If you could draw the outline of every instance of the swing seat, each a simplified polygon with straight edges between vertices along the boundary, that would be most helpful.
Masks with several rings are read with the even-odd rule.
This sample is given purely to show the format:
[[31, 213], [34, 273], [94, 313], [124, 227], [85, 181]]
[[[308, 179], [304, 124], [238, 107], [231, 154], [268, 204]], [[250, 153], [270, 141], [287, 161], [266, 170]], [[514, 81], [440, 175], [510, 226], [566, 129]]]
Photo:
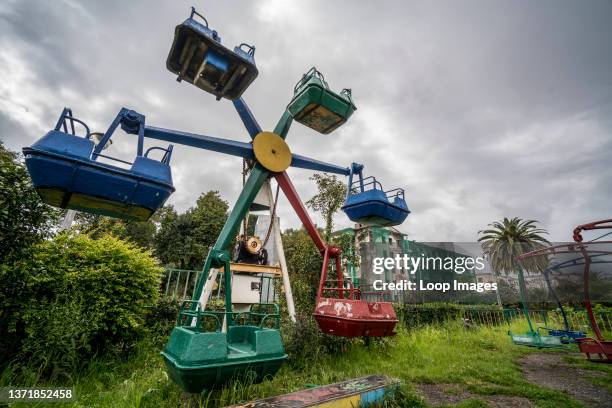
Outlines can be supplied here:
[[550, 336], [559, 337], [562, 339], [562, 342], [573, 342], [577, 339], [586, 337], [586, 333], [579, 331], [566, 330], [560, 329], [546, 329]]
[[[177, 81], [184, 80], [216, 96], [217, 100], [224, 98], [231, 100], [238, 99], [258, 75], [254, 57], [255, 48], [244, 43], [231, 50], [221, 45], [221, 39], [217, 32], [209, 28], [207, 20], [192, 7], [191, 16], [175, 28], [174, 40], [166, 62], [167, 69], [178, 76]], [[204, 23], [195, 20], [194, 15], [199, 16]]]
[[339, 127], [346, 122], [356, 109], [356, 107], [353, 102], [350, 89], [344, 89], [338, 94], [330, 90], [328, 85], [324, 79], [322, 74], [313, 67], [308, 71], [296, 85], [294, 89], [294, 96], [289, 104], [287, 108], [294, 120], [322, 134], [328, 134]]
[[518, 345], [531, 347], [538, 348], [559, 348], [564, 347], [564, 345], [559, 337], [542, 335], [536, 332], [528, 332], [524, 334], [514, 334], [511, 332], [507, 332], [511, 337], [514, 344]]
[[318, 302], [313, 315], [321, 331], [327, 334], [345, 337], [383, 337], [395, 335], [394, 328], [398, 321], [395, 311], [391, 303], [387, 302], [369, 302], [362, 300], [331, 298], [325, 298], [321, 297]]
[[404, 197], [404, 189], [399, 189], [391, 190], [386, 192], [382, 190], [382, 186], [372, 177], [367, 177], [364, 181], [371, 178], [370, 182], [364, 184], [364, 186], [372, 185], [373, 189], [352, 192], [348, 195], [344, 204], [341, 209], [345, 212], [350, 220], [364, 225], [379, 226], [393, 226], [401, 224], [407, 217], [410, 211]]
[[588, 360], [593, 362], [612, 363], [612, 341], [601, 341], [591, 338], [586, 338], [582, 338], [576, 339], [580, 351], [586, 354]]
[[[187, 393], [201, 393], [234, 380], [247, 379], [254, 383], [261, 382], [265, 377], [274, 375], [287, 358], [278, 328], [279, 314], [276, 304], [276, 314], [267, 314], [262, 318], [262, 314], [252, 313], [257, 316], [259, 324], [255, 325], [250, 312], [243, 314], [235, 313], [187, 310], [183, 307], [179, 315], [179, 322], [173, 331], [165, 348], [161, 353], [170, 377], [175, 382]], [[242, 320], [246, 324], [229, 326], [226, 333], [221, 332], [221, 322], [223, 317], [231, 314], [236, 321]], [[276, 328], [263, 327], [268, 317], [276, 321]], [[211, 317], [214, 323], [213, 331], [205, 331], [205, 323]], [[193, 320], [196, 322], [194, 326], [190, 325]]]
[[[133, 163], [116, 160], [132, 166], [128, 170], [92, 159], [94, 147], [89, 130], [84, 123], [73, 117], [69, 110], [64, 110], [55, 130], [49, 132], [31, 146], [23, 149], [26, 165], [35, 189], [45, 203], [57, 207], [131, 220], [142, 221], [147, 220], [158, 208], [162, 207], [167, 199], [174, 191], [169, 163], [173, 146], [167, 149], [151, 148], [142, 156], [138, 156]], [[85, 137], [74, 135], [74, 121], [83, 124], [87, 132]], [[160, 162], [146, 156], [151, 150], [161, 150], [166, 152]], [[71, 132], [65, 122], [70, 122]]]

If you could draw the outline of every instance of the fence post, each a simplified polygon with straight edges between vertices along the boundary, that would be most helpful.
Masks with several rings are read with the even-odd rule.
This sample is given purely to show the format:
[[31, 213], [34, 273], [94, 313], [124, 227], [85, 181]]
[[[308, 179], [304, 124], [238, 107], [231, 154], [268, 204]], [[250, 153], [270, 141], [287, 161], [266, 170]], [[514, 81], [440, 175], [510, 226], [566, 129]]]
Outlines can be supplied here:
[[178, 291], [178, 287], [182, 270], [178, 270], [178, 274], [177, 276], [175, 288], [173, 293], [173, 297], [176, 298], [176, 295]]
[[189, 279], [190, 277], [191, 271], [187, 271], [187, 274], [185, 283], [183, 293], [183, 299], [187, 298], [186, 297], [186, 294], [189, 283]]
[[168, 296], [169, 286], [172, 275], [173, 270], [168, 268], [166, 269], [167, 275], [167, 281], [164, 296]]

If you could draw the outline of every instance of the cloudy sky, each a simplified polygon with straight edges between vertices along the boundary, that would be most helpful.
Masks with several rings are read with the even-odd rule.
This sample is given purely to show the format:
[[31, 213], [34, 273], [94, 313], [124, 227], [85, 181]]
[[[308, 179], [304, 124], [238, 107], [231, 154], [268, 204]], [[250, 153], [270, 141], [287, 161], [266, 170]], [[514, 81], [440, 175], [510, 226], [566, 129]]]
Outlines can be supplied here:
[[[244, 42], [255, 44], [259, 77], [243, 95], [264, 129], [272, 129], [292, 95], [293, 85], [310, 66], [317, 65], [333, 88], [351, 87], [358, 109], [348, 123], [330, 135], [321, 135], [295, 122], [288, 139], [292, 151], [342, 165], [359, 162], [387, 188], [404, 187], [412, 213], [400, 228], [414, 240], [469, 241], [488, 223], [508, 215], [538, 219], [556, 241], [569, 239], [573, 225], [612, 216], [612, 1], [537, 1], [307, 1], [260, 0], [254, 1], [40, 1], [15, 0], [0, 3], [0, 139], [14, 151], [30, 144], [53, 126], [63, 106], [69, 106], [95, 130], [105, 130], [123, 105], [145, 114], [151, 125], [247, 141], [248, 137], [230, 101], [215, 102], [214, 97], [187, 83], [178, 84], [164, 66], [176, 25], [185, 19], [192, 4], [201, 11], [229, 47]], [[201, 192], [218, 189], [226, 200], [233, 203], [241, 187], [241, 159], [183, 147], [175, 147], [173, 174], [177, 190], [169, 201], [181, 211], [191, 206]], [[316, 192], [307, 170], [288, 170], [304, 201]], [[116, 139], [112, 152], [128, 160], [136, 153], [132, 135]], [[283, 227], [300, 225], [285, 199], [278, 205]], [[341, 227], [351, 225], [345, 214], [339, 213], [335, 223]]]

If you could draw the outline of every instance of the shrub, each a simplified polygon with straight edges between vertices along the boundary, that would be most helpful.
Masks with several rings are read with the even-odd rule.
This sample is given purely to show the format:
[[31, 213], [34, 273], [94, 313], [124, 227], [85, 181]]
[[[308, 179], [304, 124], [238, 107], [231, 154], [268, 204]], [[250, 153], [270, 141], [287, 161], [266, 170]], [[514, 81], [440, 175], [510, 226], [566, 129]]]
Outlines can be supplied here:
[[145, 323], [149, 335], [155, 344], [161, 345], [166, 342], [176, 322], [180, 305], [180, 301], [174, 298], [168, 297], [159, 297], [154, 304], [146, 307], [145, 316]]
[[283, 325], [282, 332], [285, 349], [289, 357], [289, 361], [292, 366], [297, 367], [306, 366], [326, 352], [325, 347], [320, 343], [323, 336], [320, 332], [317, 324], [310, 314], [306, 314], [296, 313], [296, 323], [287, 322]]
[[329, 335], [321, 333], [317, 323], [311, 313], [302, 313], [298, 311], [296, 314], [296, 323], [285, 321], [282, 328], [283, 342], [291, 364], [295, 367], [301, 367], [310, 365], [315, 360], [325, 355], [346, 352], [355, 340], [353, 339]]
[[424, 325], [442, 323], [448, 320], [456, 319], [459, 315], [461, 310], [460, 306], [454, 304], [440, 303], [429, 303], [431, 304], [415, 305], [407, 305], [399, 306], [398, 314], [404, 322], [408, 328], [418, 327]]
[[33, 246], [23, 258], [0, 266], [0, 337], [4, 339], [7, 355], [18, 363], [41, 364], [43, 376], [52, 376], [75, 368], [74, 362], [83, 361], [93, 354], [111, 351], [125, 351], [144, 334], [144, 319], [143, 306], [153, 303], [157, 299], [160, 278], [163, 271], [149, 253], [111, 236], [104, 236], [96, 240], [87, 236], [63, 233], [53, 239]]
[[33, 188], [31, 182], [24, 165], [19, 162], [19, 155], [4, 148], [0, 140], [0, 260], [5, 260], [10, 257], [16, 256], [24, 249], [48, 236], [51, 227], [57, 223], [59, 211], [43, 203]]
[[85, 302], [80, 298], [72, 296], [61, 295], [50, 303], [33, 304], [28, 317], [28, 323], [26, 329], [26, 335], [21, 346], [20, 354], [22, 358], [27, 356], [30, 360], [30, 366], [36, 368], [38, 376], [45, 375], [52, 379], [68, 377], [80, 367], [80, 357], [90, 355], [92, 351], [89, 337], [97, 328], [97, 323], [89, 318]]
[[486, 305], [465, 305], [449, 303], [426, 303], [424, 304], [413, 304], [395, 305], [397, 315], [399, 320], [404, 322], [407, 328], [415, 328], [431, 324], [440, 324], [450, 320], [454, 320], [458, 318], [468, 318], [473, 319], [476, 324], [484, 323], [487, 324], [501, 323], [503, 319], [502, 309], [496, 306]]

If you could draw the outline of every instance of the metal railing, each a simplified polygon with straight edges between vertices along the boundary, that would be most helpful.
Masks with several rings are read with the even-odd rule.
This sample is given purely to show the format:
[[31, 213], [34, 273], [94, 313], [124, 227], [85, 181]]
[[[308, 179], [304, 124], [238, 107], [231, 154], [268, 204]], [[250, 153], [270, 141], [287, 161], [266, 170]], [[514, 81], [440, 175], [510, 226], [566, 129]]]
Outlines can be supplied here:
[[[161, 293], [166, 297], [170, 297], [176, 299], [186, 299], [192, 297], [194, 288], [196, 283], [202, 271], [171, 268], [166, 268], [162, 282]], [[276, 277], [262, 275], [258, 277], [260, 281], [260, 301], [263, 303], [269, 303], [277, 301], [279, 295], [275, 281]], [[223, 290], [223, 284], [218, 285], [211, 297], [220, 298]]]
[[[559, 310], [529, 310], [529, 316], [534, 324], [548, 328], [563, 328], [563, 316]], [[570, 329], [586, 331], [590, 330], [590, 324], [585, 309], [576, 309], [574, 310], [565, 312]], [[601, 330], [604, 331], [612, 332], [612, 311], [594, 311], [595, 318]], [[523, 311], [519, 309], [505, 309], [504, 312], [507, 320], [511, 320], [525, 317]]]
[[184, 299], [191, 296], [193, 293], [193, 289], [201, 272], [201, 271], [170, 268], [165, 268], [165, 276], [162, 281], [163, 283], [165, 279], [165, 283], [163, 291], [163, 295], [167, 297], [171, 297], [175, 299]]
[[[481, 307], [459, 306], [441, 310], [437, 307], [403, 305], [397, 309], [399, 317], [410, 325], [421, 325], [441, 323], [452, 320], [460, 319], [469, 325], [493, 327], [507, 324], [517, 320], [526, 319], [522, 309], [501, 309], [497, 307]], [[563, 318], [559, 310], [529, 310], [529, 316], [535, 326], [550, 329], [564, 329]], [[566, 311], [569, 328], [577, 331], [590, 332], [590, 325], [585, 310], [580, 309]], [[601, 331], [612, 333], [612, 311], [595, 311], [595, 316]]]
[[251, 326], [256, 326], [262, 328], [273, 328], [278, 329], [280, 326], [280, 309], [278, 305], [273, 303], [266, 303], [252, 304], [248, 312], [228, 312], [224, 310], [200, 310], [197, 301], [189, 300], [184, 300], [181, 303], [176, 325], [183, 327], [193, 327], [195, 331], [206, 332], [221, 332], [223, 327], [223, 321], [227, 321], [230, 325]]
[[359, 179], [352, 182], [349, 188], [350, 195], [353, 195], [365, 192], [371, 190], [379, 190], [384, 192], [388, 200], [390, 200], [396, 197], [401, 197], [399, 198], [404, 199], [404, 189], [400, 188], [391, 189], [391, 190], [384, 191], [381, 183], [373, 176], [369, 176], [359, 180]]

